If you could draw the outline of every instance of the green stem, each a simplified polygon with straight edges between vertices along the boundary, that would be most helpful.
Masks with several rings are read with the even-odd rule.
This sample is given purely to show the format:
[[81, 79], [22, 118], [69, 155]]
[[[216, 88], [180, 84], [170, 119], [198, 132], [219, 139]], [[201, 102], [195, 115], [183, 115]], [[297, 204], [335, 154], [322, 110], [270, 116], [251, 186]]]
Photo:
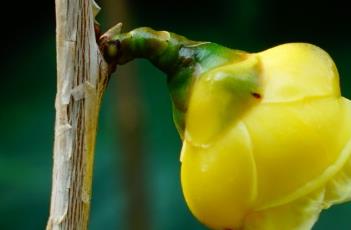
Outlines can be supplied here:
[[180, 57], [181, 50], [190, 45], [196, 45], [201, 43], [191, 41], [182, 36], [164, 31], [155, 31], [149, 28], [144, 27], [142, 28], [138, 28], [127, 33], [118, 34], [111, 39], [117, 42], [116, 43], [118, 51], [117, 62], [119, 64], [124, 64], [136, 58], [145, 58], [149, 60], [157, 67], [168, 74], [174, 71], [175, 69], [183, 59], [185, 59], [190, 55], [185, 55], [185, 57]]
[[109, 50], [112, 52], [104, 52], [108, 60], [117, 60], [117, 64], [124, 64], [137, 58], [144, 58], [150, 60], [155, 66], [169, 75], [171, 75], [183, 68], [193, 66], [197, 63], [204, 62], [209, 58], [211, 58], [211, 62], [216, 65], [225, 63], [228, 59], [232, 59], [234, 52], [237, 56], [237, 52], [233, 50], [211, 42], [202, 42], [190, 40], [183, 36], [173, 33], [165, 31], [156, 31], [147, 27], [141, 27], [126, 33], [115, 34], [110, 41], [109, 46]]
[[177, 34], [165, 31], [156, 31], [147, 27], [138, 28], [126, 33], [119, 33], [112, 35], [104, 50], [105, 59], [109, 62], [120, 64], [124, 64], [137, 58], [143, 58], [147, 59], [155, 66], [166, 74], [168, 86], [172, 97], [174, 118], [178, 131], [182, 135], [185, 125], [185, 114], [187, 110], [189, 96], [195, 77], [212, 68], [222, 65], [239, 58], [245, 53], [227, 48], [212, 42], [205, 42], [193, 41]]

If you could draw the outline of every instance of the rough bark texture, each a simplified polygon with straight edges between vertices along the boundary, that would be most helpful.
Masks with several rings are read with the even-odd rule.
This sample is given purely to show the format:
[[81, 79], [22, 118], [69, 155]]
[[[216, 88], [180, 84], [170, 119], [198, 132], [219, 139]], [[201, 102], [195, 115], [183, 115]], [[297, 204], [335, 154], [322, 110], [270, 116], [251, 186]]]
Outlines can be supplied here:
[[57, 76], [56, 115], [53, 174], [50, 215], [46, 229], [87, 229], [90, 205], [94, 152], [97, 121], [101, 98], [108, 81], [108, 68], [101, 55], [96, 42], [94, 28], [94, 18], [92, 8], [92, 2], [88, 0], [56, 0], [56, 18], [57, 26], [56, 31], [57, 53]]

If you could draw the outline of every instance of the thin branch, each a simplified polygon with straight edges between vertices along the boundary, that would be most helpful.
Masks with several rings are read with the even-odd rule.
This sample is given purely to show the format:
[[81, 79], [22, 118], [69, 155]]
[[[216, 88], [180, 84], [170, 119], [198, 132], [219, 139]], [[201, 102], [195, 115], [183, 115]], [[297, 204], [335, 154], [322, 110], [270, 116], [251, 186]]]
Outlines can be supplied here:
[[108, 67], [101, 55], [95, 37], [92, 4], [91, 0], [79, 0], [75, 1], [65, 0], [56, 0], [56, 18], [57, 26], [56, 31], [57, 53], [57, 82], [55, 135], [53, 174], [50, 215], [46, 229], [87, 229], [89, 216], [95, 141], [98, 115], [101, 99], [108, 81]]

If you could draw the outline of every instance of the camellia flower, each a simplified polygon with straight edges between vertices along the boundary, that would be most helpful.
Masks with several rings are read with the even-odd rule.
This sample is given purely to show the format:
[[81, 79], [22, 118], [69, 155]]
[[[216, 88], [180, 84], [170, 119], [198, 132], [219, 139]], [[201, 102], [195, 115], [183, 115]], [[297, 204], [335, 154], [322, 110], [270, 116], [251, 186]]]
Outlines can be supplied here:
[[175, 124], [183, 141], [181, 156], [181, 178], [184, 197], [191, 211], [198, 220], [212, 229], [225, 230], [273, 230], [277, 229], [292, 230], [304, 230], [311, 229], [321, 211], [335, 204], [351, 200], [351, 102], [340, 95], [339, 80], [335, 65], [327, 53], [313, 45], [301, 43], [284, 44], [258, 53], [248, 53], [223, 47], [215, 43], [190, 41], [181, 36], [164, 31], [155, 31], [149, 28], [139, 28], [128, 33], [118, 34], [104, 44], [105, 56], [111, 63], [122, 64], [139, 57], [148, 59], [156, 66], [168, 75], [167, 81], [172, 99]]

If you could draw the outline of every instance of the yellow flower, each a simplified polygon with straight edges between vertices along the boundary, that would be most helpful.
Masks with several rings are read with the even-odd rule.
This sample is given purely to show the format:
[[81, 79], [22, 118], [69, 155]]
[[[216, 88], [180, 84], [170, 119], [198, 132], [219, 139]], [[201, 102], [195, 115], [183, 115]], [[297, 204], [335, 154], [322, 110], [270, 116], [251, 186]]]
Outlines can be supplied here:
[[183, 191], [186, 201], [193, 214], [203, 223], [213, 229], [224, 230], [247, 229], [258, 230], [304, 230], [311, 229], [322, 209], [351, 199], [351, 104], [348, 99], [341, 97], [337, 69], [328, 54], [316, 46], [300, 43], [292, 43], [275, 47], [259, 53], [243, 55], [242, 59], [237, 59], [204, 72], [198, 76], [192, 86], [187, 114], [181, 158], [181, 176]]
[[259, 53], [251, 54], [227, 48], [215, 43], [191, 41], [182, 36], [165, 31], [156, 31], [145, 26], [126, 33], [118, 33], [101, 45], [105, 58], [113, 65], [126, 63], [136, 58], [147, 58], [158, 68], [167, 74], [167, 83], [172, 100], [174, 122], [183, 141], [181, 156], [181, 178], [184, 196], [191, 211], [201, 222], [213, 229], [220, 230], [305, 230], [311, 229], [321, 211], [335, 204], [351, 200], [351, 103], [348, 99], [341, 97], [337, 69], [328, 54], [316, 46], [300, 43], [285, 44]]

